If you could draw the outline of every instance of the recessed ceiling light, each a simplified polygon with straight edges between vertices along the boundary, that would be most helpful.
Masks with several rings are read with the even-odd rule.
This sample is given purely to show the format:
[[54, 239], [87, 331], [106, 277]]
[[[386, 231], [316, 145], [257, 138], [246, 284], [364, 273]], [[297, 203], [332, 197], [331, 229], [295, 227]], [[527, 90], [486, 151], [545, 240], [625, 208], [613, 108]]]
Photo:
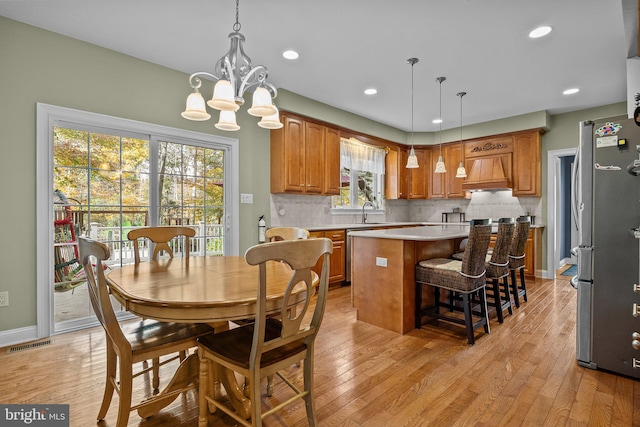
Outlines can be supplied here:
[[292, 60], [298, 59], [299, 55], [298, 52], [297, 52], [293, 50], [288, 50], [282, 53], [283, 57], [287, 59]]
[[373, 88], [368, 88], [364, 90], [364, 93], [367, 95], [372, 95], [377, 94], [377, 89]]
[[552, 30], [553, 29], [549, 26], [541, 26], [529, 32], [529, 37], [532, 38], [539, 38], [548, 35]]
[[565, 95], [571, 95], [579, 92], [581, 90], [577, 88], [569, 88], [571, 89], [564, 90], [563, 93]]
[[441, 123], [444, 121], [441, 119], [434, 119], [432, 122], [432, 123], [437, 124]]

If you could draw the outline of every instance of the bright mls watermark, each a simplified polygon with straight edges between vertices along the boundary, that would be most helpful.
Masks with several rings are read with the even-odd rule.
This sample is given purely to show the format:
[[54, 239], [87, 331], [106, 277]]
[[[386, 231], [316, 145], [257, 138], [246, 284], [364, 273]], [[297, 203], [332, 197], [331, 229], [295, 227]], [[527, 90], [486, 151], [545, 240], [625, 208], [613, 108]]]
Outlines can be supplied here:
[[19, 426], [58, 427], [69, 427], [69, 404], [63, 404], [41, 405], [17, 404], [0, 404], [0, 426], [4, 427]]

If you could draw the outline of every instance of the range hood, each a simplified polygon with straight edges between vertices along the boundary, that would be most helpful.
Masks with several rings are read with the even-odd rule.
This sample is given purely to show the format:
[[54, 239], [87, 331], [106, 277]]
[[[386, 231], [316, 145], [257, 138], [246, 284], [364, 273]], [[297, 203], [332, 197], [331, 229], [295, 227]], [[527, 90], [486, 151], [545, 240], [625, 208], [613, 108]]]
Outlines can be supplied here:
[[473, 164], [468, 173], [467, 178], [463, 181], [462, 186], [463, 190], [471, 191], [472, 190], [499, 190], [511, 188], [511, 183], [505, 172], [500, 156], [483, 156], [473, 160]]

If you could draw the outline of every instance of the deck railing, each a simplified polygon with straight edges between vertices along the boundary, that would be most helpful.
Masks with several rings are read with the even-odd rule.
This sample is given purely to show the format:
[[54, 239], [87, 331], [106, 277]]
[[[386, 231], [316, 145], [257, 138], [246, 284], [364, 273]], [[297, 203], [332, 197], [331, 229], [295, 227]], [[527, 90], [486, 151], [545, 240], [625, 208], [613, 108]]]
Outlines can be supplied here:
[[[90, 238], [106, 243], [111, 252], [111, 258], [107, 263], [111, 265], [126, 265], [134, 262], [134, 242], [127, 240], [127, 235], [130, 230], [144, 227], [106, 227], [96, 223], [90, 223]], [[223, 242], [224, 238], [224, 230], [222, 224], [206, 224], [202, 222], [196, 225], [187, 226], [196, 230], [196, 236], [190, 239], [190, 252], [192, 256], [222, 256], [224, 252]], [[175, 256], [179, 257], [184, 255], [184, 238], [178, 238], [171, 241], [170, 245]], [[141, 259], [149, 259], [151, 242], [147, 239], [142, 239], [139, 247]]]

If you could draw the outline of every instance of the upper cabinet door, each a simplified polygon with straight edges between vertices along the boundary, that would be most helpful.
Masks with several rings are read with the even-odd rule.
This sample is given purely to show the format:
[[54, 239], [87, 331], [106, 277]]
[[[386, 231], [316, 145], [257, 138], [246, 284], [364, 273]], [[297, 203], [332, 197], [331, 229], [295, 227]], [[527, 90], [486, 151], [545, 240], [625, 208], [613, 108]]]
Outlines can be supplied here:
[[465, 178], [456, 178], [457, 169], [461, 160], [464, 165], [464, 156], [463, 158], [464, 151], [462, 143], [451, 143], [443, 147], [443, 151], [444, 159], [447, 171], [446, 176], [446, 198], [465, 198], [465, 192], [462, 188], [462, 183]]
[[[440, 145], [435, 145], [430, 148], [430, 161], [426, 166], [428, 169], [427, 173], [430, 177], [429, 182], [429, 199], [433, 199], [446, 198], [446, 173], [435, 173], [436, 164], [440, 155]], [[447, 151], [443, 146], [443, 159]], [[448, 173], [449, 171], [449, 166], [444, 162]]]
[[415, 153], [418, 160], [419, 167], [417, 168], [409, 169], [409, 187], [410, 189], [408, 199], [427, 199], [427, 188], [426, 167], [428, 163], [428, 148], [414, 148]]
[[541, 138], [539, 130], [530, 132], [514, 135], [514, 152], [513, 156], [514, 160], [513, 196], [541, 196]]
[[323, 189], [325, 160], [325, 130], [324, 126], [311, 122], [305, 122], [305, 138], [304, 142], [305, 152], [305, 178], [306, 186], [305, 193], [321, 194]]
[[283, 146], [283, 152], [287, 154], [283, 157], [284, 181], [284, 191], [303, 193], [305, 189], [305, 165], [304, 128], [304, 122], [298, 118], [285, 116], [282, 130], [284, 134], [281, 142]]
[[337, 129], [326, 127], [325, 130], [325, 160], [324, 171], [324, 194], [329, 195], [340, 195], [340, 190], [341, 179], [340, 170], [340, 131]]

